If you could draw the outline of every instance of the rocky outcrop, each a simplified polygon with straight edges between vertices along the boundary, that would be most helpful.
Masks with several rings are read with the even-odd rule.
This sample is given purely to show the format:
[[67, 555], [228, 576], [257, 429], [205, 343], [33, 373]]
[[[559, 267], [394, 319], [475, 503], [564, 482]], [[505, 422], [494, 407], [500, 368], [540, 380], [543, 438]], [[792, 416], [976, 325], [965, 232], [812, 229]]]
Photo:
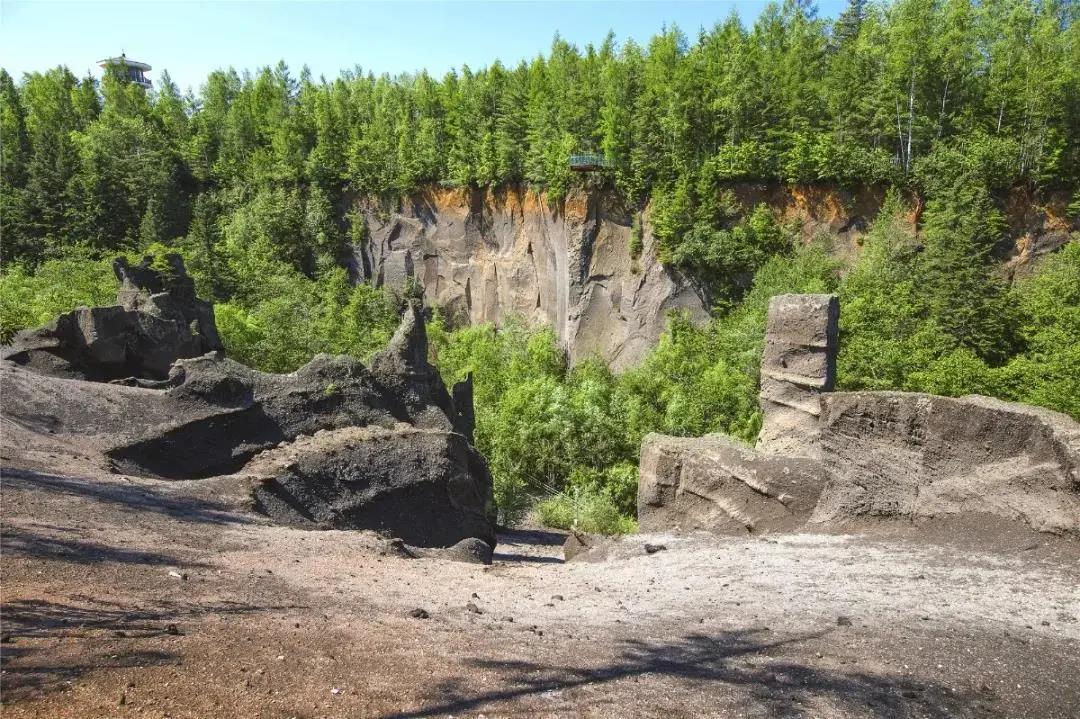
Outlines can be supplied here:
[[649, 531], [702, 529], [725, 533], [792, 531], [805, 523], [814, 509], [824, 481], [818, 438], [819, 395], [834, 388], [838, 337], [838, 300], [833, 295], [781, 295], [771, 298], [768, 311], [765, 346], [762, 359], [760, 401], [764, 420], [756, 447], [750, 448], [720, 434], [690, 439], [650, 434], [642, 442], [639, 478], [638, 511], [639, 526]]
[[[696, 320], [706, 322], [710, 304], [693, 280], [658, 262], [648, 205], [639, 212], [627, 207], [611, 189], [574, 190], [557, 203], [544, 194], [516, 184], [494, 188], [447, 188], [432, 185], [388, 203], [362, 198], [355, 200], [367, 228], [365, 241], [353, 248], [352, 268], [357, 279], [402, 288], [411, 277], [422, 285], [427, 302], [444, 308], [461, 323], [501, 323], [516, 315], [532, 325], [552, 326], [574, 361], [596, 354], [619, 370], [636, 364], [661, 335], [669, 309], [687, 309]], [[804, 243], [825, 238], [829, 253], [848, 266], [856, 261], [866, 234], [885, 201], [885, 186], [847, 188], [831, 184], [730, 183], [723, 188], [743, 215], [763, 204]], [[1041, 257], [1066, 243], [1080, 226], [1080, 218], [1068, 216], [1068, 192], [1040, 192], [1038, 198], [1023, 188], [1015, 188], [1004, 197], [1009, 239], [994, 250], [1007, 275], [1028, 273]], [[922, 207], [919, 203], [903, 220], [913, 234], [919, 223]], [[637, 257], [631, 250], [634, 219], [640, 224], [642, 247]]]
[[823, 481], [820, 463], [807, 458], [760, 452], [721, 435], [710, 435], [700, 438], [681, 438], [649, 433], [642, 443], [638, 503], [639, 526], [643, 531], [688, 530], [706, 530], [724, 533], [791, 531], [805, 523], [816, 505]]
[[359, 527], [375, 530], [420, 546], [447, 546], [467, 537], [478, 538], [492, 546], [496, 539], [487, 513], [491, 506], [491, 480], [484, 460], [460, 433], [402, 425], [393, 428], [368, 427], [325, 430], [265, 453], [245, 468], [244, 473], [261, 479], [253, 494], [260, 509], [278, 522], [289, 525], [344, 529]]
[[895, 392], [840, 392], [822, 397], [821, 443], [827, 483], [811, 519], [814, 524], [836, 526], [866, 518], [890, 519], [910, 521], [981, 516], [988, 520], [1019, 522], [1037, 531], [1080, 536], [1080, 426], [1068, 417], [1048, 410], [976, 396], [957, 399], [923, 394]]
[[691, 283], [656, 260], [655, 244], [646, 212], [641, 217], [643, 247], [638, 258], [631, 253], [633, 215], [609, 193], [573, 191], [561, 202], [551, 204], [544, 193], [521, 189], [431, 189], [402, 198], [398, 212], [371, 205], [362, 206], [368, 230], [366, 244], [354, 248], [354, 269], [357, 275], [381, 285], [402, 287], [410, 276], [423, 285], [426, 300], [445, 309], [453, 317], [468, 323], [501, 322], [517, 316], [532, 324], [551, 325], [568, 350], [572, 361], [597, 354], [617, 369], [630, 366], [643, 356], [663, 331], [668, 310], [685, 309], [702, 322], [708, 317], [705, 304]]
[[773, 453], [816, 457], [820, 455], [818, 437], [819, 397], [822, 392], [830, 392], [835, 384], [838, 337], [839, 304], [837, 296], [785, 294], [771, 298], [767, 315], [766, 338], [761, 365], [761, 381], [759, 399], [763, 415], [763, 421], [758, 442], [759, 449]]
[[886, 522], [907, 524], [957, 519], [978, 524], [980, 532], [1019, 528], [1080, 539], [1080, 423], [1052, 411], [980, 397], [951, 398], [902, 392], [832, 392], [836, 346], [837, 305], [833, 296], [775, 296], [770, 305], [762, 373], [763, 429], [754, 450], [717, 435], [694, 439], [649, 435], [642, 443], [638, 505], [640, 527], [649, 531], [702, 529], [723, 533], [792, 531], [808, 525], [825, 530], [866, 529]]
[[[320, 355], [293, 373], [278, 375], [255, 371], [216, 353], [176, 361], [166, 379], [129, 386], [47, 376], [11, 362], [0, 362], [4, 390], [3, 417], [24, 433], [77, 444], [88, 454], [97, 454], [113, 472], [177, 480], [236, 474], [252, 480], [254, 502], [277, 520], [320, 527], [369, 529], [395, 533], [417, 544], [448, 545], [473, 536], [494, 543], [492, 481], [484, 460], [471, 445], [472, 407], [458, 407], [427, 360], [427, 340], [420, 305], [411, 304], [389, 346], [375, 357], [370, 369], [352, 358]], [[471, 400], [471, 393], [459, 388], [459, 401]]]
[[128, 378], [162, 379], [167, 376], [174, 361], [222, 349], [211, 304], [196, 297], [194, 283], [187, 275], [180, 255], [166, 256], [164, 268], [154, 268], [150, 256], [134, 267], [121, 257], [113, 262], [114, 271], [121, 284], [116, 306], [77, 309], [59, 316], [46, 327], [19, 332], [0, 354], [3, 358], [52, 376], [104, 381]]

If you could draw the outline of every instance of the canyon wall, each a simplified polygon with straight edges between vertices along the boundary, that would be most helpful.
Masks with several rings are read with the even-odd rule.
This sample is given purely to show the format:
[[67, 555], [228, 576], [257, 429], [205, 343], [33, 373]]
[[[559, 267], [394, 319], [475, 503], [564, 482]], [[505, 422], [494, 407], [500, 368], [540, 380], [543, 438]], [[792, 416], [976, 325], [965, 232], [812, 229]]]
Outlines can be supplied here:
[[[449, 188], [431, 186], [388, 203], [360, 198], [354, 204], [366, 220], [366, 242], [353, 248], [352, 268], [357, 278], [401, 288], [411, 276], [423, 286], [427, 303], [440, 306], [459, 322], [500, 324], [512, 316], [553, 327], [573, 361], [596, 355], [618, 370], [634, 365], [659, 338], [670, 310], [685, 309], [698, 321], [707, 320], [709, 300], [691, 278], [658, 262], [647, 206], [640, 214], [642, 241], [639, 256], [631, 254], [633, 215], [613, 190], [575, 190], [556, 203], [543, 192], [516, 185], [497, 188]], [[863, 237], [884, 202], [884, 188], [868, 187], [852, 190], [829, 185], [766, 185], [745, 183], [729, 187], [744, 212], [763, 202], [771, 208], [780, 221], [795, 225], [803, 241], [826, 238], [831, 252], [847, 264], [855, 262]], [[996, 251], [1008, 276], [1026, 272], [1041, 255], [1067, 242], [1078, 221], [1066, 219], [1067, 196], [1039, 200], [1019, 188], [1004, 198], [1009, 237]], [[917, 202], [909, 218], [914, 229], [921, 211]]]
[[500, 323], [512, 316], [553, 327], [574, 361], [597, 355], [617, 369], [635, 364], [658, 339], [670, 310], [685, 309], [700, 322], [708, 318], [706, 302], [688, 279], [658, 262], [647, 213], [642, 213], [643, 246], [638, 258], [631, 255], [632, 214], [611, 193], [575, 191], [558, 203], [550, 203], [545, 193], [522, 189], [451, 189], [433, 188], [404, 197], [392, 212], [373, 204], [360, 204], [368, 225], [367, 241], [354, 249], [354, 268], [359, 275], [380, 285], [402, 286], [410, 276], [422, 283], [427, 302], [440, 306], [458, 321]]

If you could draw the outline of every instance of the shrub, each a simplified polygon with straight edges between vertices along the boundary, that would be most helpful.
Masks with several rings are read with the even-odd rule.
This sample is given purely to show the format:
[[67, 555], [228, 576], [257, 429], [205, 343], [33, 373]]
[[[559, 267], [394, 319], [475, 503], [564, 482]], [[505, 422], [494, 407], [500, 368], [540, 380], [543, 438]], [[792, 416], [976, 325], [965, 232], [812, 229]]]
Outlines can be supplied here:
[[21, 329], [41, 326], [51, 321], [56, 315], [70, 311], [80, 306], [97, 306], [114, 304], [118, 285], [109, 260], [92, 259], [88, 256], [76, 254], [69, 258], [46, 261], [33, 272], [18, 264], [6, 266], [0, 274], [0, 342], [8, 342], [14, 333]]
[[589, 533], [604, 534], [608, 535], [630, 533], [637, 530], [636, 520], [622, 513], [610, 497], [601, 491], [585, 487], [573, 487], [556, 494], [540, 502], [537, 506], [537, 513], [542, 523], [546, 526], [563, 529], [571, 529]]

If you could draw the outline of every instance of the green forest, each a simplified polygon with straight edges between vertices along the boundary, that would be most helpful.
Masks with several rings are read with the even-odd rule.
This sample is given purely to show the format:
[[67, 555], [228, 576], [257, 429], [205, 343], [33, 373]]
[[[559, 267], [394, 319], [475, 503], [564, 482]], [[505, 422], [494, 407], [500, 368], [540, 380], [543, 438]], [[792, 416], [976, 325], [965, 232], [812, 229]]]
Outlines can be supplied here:
[[[543, 189], [553, 204], [577, 187], [618, 193], [628, 207], [649, 212], [661, 260], [701, 280], [717, 303], [705, 328], [673, 314], [661, 341], [639, 366], [617, 375], [596, 360], [569, 366], [552, 330], [522, 325], [455, 327], [433, 307], [432, 355], [448, 383], [472, 372], [476, 381], [477, 443], [492, 465], [503, 522], [513, 524], [533, 508], [547, 524], [613, 532], [633, 530], [639, 441], [650, 430], [688, 436], [718, 431], [752, 442], [758, 430], [757, 377], [768, 297], [780, 292], [829, 291], [841, 295], [840, 387], [985, 394], [1045, 406], [1080, 417], [1080, 242], [1075, 239], [1015, 282], [1005, 280], [996, 252], [1006, 239], [1004, 193], [1020, 185], [1037, 198], [1053, 192], [1072, 198], [1069, 216], [1080, 215], [1080, 8], [1069, 0], [853, 0], [836, 20], [818, 17], [812, 3], [791, 0], [770, 6], [750, 25], [733, 15], [693, 37], [666, 27], [644, 46], [610, 37], [581, 49], [556, 37], [548, 53], [514, 67], [463, 68], [445, 74], [374, 75], [358, 67], [331, 80], [278, 67], [212, 73], [197, 93], [183, 94], [164, 72], [149, 93], [110, 69], [101, 81], [76, 77], [64, 66], [15, 78], [0, 69], [1, 217], [0, 340], [81, 304], [111, 304], [115, 294], [111, 257], [181, 252], [202, 296], [215, 302], [218, 326], [230, 356], [266, 371], [291, 371], [319, 351], [367, 357], [386, 342], [397, 324], [401, 293], [350, 279], [344, 260], [367, 236], [357, 197], [389, 202], [423, 186], [480, 187], [513, 183]], [[887, 202], [866, 236], [855, 266], [843, 266], [822, 243], [804, 244], [764, 206], [742, 213], [726, 189], [735, 182], [888, 187]], [[601, 152], [612, 167], [601, 174], [575, 175], [567, 161], [574, 152]], [[917, 232], [903, 220], [919, 207]]]

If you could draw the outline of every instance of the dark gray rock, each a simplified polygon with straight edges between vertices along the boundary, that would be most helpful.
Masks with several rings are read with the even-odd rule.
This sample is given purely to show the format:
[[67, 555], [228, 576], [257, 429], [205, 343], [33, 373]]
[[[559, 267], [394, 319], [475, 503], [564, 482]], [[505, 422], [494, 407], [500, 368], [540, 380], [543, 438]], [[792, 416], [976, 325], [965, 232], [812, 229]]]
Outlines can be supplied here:
[[493, 545], [487, 541], [474, 537], [464, 539], [449, 547], [432, 549], [433, 548], [424, 549], [422, 556], [430, 557], [460, 562], [489, 565], [493, 562]]
[[[105, 452], [120, 472], [178, 479], [209, 476], [237, 471], [256, 453], [318, 430], [371, 425], [393, 426], [409, 417], [397, 399], [376, 384], [362, 363], [351, 358], [320, 355], [294, 373], [278, 375], [259, 372], [219, 356], [209, 355], [176, 363], [171, 378], [173, 386], [151, 400], [174, 408], [174, 421], [148, 427], [132, 440], [120, 442]], [[441, 424], [450, 425], [444, 414]]]
[[[277, 375], [254, 371], [215, 352], [175, 362], [165, 380], [135, 382], [128, 386], [45, 376], [11, 362], [0, 362], [4, 389], [3, 418], [31, 432], [72, 438], [99, 453], [115, 472], [180, 480], [243, 472], [253, 479], [255, 504], [278, 521], [317, 528], [372, 529], [424, 546], [447, 546], [474, 537], [488, 548], [460, 547], [460, 556], [489, 561], [494, 542], [492, 481], [485, 462], [468, 440], [463, 418], [471, 417], [471, 407], [456, 407], [434, 368], [427, 363], [422, 308], [411, 306], [390, 346], [377, 357], [375, 372], [354, 359], [321, 355], [291, 374]], [[140, 316], [157, 318], [138, 309]]]
[[116, 306], [77, 309], [59, 316], [46, 327], [18, 332], [0, 356], [39, 373], [58, 377], [105, 381], [127, 378], [158, 380], [166, 378], [174, 361], [222, 349], [211, 305], [195, 296], [194, 283], [187, 275], [179, 255], [170, 255], [165, 258], [169, 269], [161, 271], [151, 267], [151, 257], [132, 267], [123, 257], [114, 261], [114, 270], [121, 283]]
[[437, 370], [428, 361], [428, 345], [422, 306], [418, 300], [412, 300], [407, 304], [400, 324], [387, 347], [373, 356], [370, 365], [371, 376], [376, 384], [383, 392], [396, 398], [405, 418], [419, 426], [457, 430], [457, 415], [451, 398]]
[[483, 459], [460, 434], [400, 425], [392, 429], [351, 427], [321, 432], [260, 455], [243, 473], [263, 479], [253, 492], [258, 507], [277, 522], [295, 526], [340, 529], [364, 528], [400, 538], [409, 545], [445, 547], [469, 538], [479, 538], [492, 547], [496, 539], [487, 512], [492, 503], [492, 483]]

